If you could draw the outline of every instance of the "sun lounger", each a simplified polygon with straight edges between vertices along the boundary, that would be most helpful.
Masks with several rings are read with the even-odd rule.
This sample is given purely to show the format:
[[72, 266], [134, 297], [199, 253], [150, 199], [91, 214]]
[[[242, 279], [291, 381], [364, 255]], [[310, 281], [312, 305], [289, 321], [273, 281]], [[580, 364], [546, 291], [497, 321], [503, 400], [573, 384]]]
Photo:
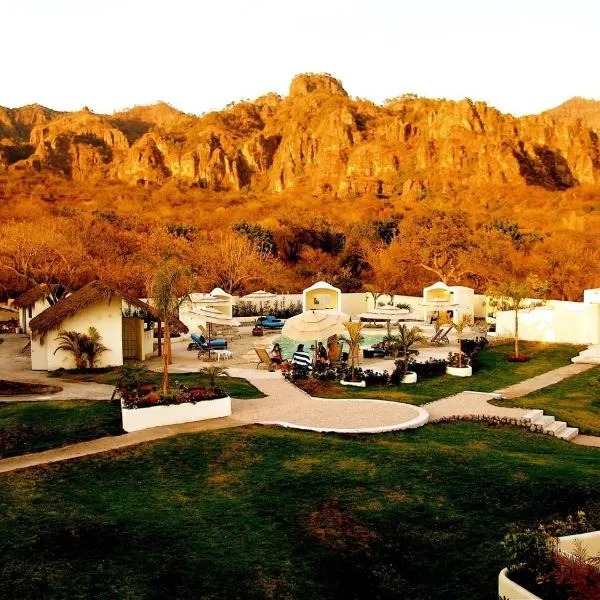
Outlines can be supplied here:
[[265, 317], [262, 316], [256, 319], [256, 325], [262, 327], [266, 329], [280, 329], [284, 326], [284, 321], [276, 318], [271, 315], [268, 315]]
[[257, 369], [262, 365], [264, 365], [270, 370], [279, 366], [278, 363], [273, 362], [267, 351], [263, 348], [255, 348], [255, 351], [260, 361], [257, 364]]
[[430, 343], [436, 345], [446, 345], [450, 343], [448, 335], [452, 329], [452, 326], [446, 327], [441, 326], [436, 332], [434, 336], [430, 339]]

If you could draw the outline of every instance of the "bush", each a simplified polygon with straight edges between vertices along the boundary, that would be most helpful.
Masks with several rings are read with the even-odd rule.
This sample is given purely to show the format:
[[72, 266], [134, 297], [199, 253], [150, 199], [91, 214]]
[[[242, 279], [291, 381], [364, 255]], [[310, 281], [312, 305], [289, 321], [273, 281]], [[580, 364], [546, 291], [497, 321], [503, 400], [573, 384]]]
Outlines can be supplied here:
[[367, 386], [381, 386], [388, 385], [390, 380], [390, 375], [387, 370], [382, 372], [377, 372], [367, 368], [364, 372], [364, 377]]
[[447, 361], [443, 359], [436, 359], [430, 358], [425, 362], [414, 362], [409, 364], [409, 369], [417, 374], [419, 379], [424, 378], [428, 378], [441, 376], [446, 373]]
[[301, 313], [302, 311], [302, 301], [287, 303], [284, 298], [282, 301], [276, 300], [273, 302], [269, 301], [257, 303], [241, 300], [233, 306], [233, 317], [241, 317], [262, 316], [271, 315], [280, 319], [286, 319]]
[[471, 358], [463, 353], [462, 357], [462, 361], [459, 362], [460, 353], [456, 352], [449, 352], [447, 361], [447, 365], [453, 368], [459, 368], [459, 366], [466, 367], [470, 366], [471, 362]]

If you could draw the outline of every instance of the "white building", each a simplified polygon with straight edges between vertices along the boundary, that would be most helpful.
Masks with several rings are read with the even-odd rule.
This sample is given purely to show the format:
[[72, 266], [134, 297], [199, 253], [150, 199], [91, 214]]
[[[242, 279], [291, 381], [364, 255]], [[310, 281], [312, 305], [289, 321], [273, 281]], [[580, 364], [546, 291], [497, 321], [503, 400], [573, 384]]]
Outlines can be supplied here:
[[29, 333], [29, 322], [39, 314], [51, 306], [51, 292], [50, 287], [46, 284], [40, 284], [28, 290], [19, 296], [13, 302], [11, 306], [19, 311], [18, 317], [19, 323], [22, 333]]
[[[29, 324], [31, 335], [31, 351], [32, 369], [53, 371], [61, 368], [72, 369], [76, 367], [74, 357], [70, 353], [57, 349], [61, 342], [57, 339], [61, 331], [74, 331], [87, 334], [89, 327], [95, 327], [101, 337], [100, 342], [109, 349], [99, 356], [96, 367], [121, 366], [126, 359], [144, 360], [153, 354], [154, 348], [153, 330], [149, 323], [158, 319], [152, 307], [137, 299], [124, 294], [101, 281], [94, 281], [59, 301], [32, 319]], [[170, 322], [173, 329], [187, 332], [187, 328], [179, 320], [173, 319]]]
[[448, 286], [444, 283], [439, 281], [428, 287], [424, 288], [422, 305], [423, 309], [423, 321], [430, 322], [433, 317], [439, 317], [440, 314], [445, 313], [455, 321], [464, 315], [468, 315], [472, 318], [476, 317], [475, 302], [475, 295], [473, 289], [465, 286]]

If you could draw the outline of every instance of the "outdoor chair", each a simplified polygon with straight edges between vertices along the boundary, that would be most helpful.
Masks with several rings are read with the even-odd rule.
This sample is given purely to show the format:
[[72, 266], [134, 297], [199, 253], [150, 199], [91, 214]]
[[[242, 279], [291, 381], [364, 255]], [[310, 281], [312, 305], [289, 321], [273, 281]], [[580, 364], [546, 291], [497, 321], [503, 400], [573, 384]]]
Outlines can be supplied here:
[[284, 321], [276, 318], [272, 315], [267, 315], [266, 317], [262, 316], [257, 318], [256, 323], [257, 326], [260, 326], [266, 329], [280, 329], [284, 326]]
[[452, 329], [452, 326], [446, 327], [441, 326], [435, 333], [435, 335], [430, 339], [430, 343], [436, 345], [446, 345], [450, 343], [448, 335]]
[[329, 361], [332, 366], [337, 366], [342, 364], [342, 359], [343, 343], [337, 342], [328, 346], [328, 355]]
[[192, 342], [196, 345], [193, 349], [198, 349], [202, 348], [208, 350], [209, 348], [213, 350], [216, 349], [227, 349], [227, 340], [223, 339], [213, 339], [208, 342], [204, 336], [193, 333], [191, 335]]
[[261, 365], [265, 365], [269, 370], [273, 370], [279, 366], [277, 362], [273, 362], [267, 351], [263, 348], [254, 348], [255, 351], [258, 357], [259, 361], [257, 364], [257, 370]]

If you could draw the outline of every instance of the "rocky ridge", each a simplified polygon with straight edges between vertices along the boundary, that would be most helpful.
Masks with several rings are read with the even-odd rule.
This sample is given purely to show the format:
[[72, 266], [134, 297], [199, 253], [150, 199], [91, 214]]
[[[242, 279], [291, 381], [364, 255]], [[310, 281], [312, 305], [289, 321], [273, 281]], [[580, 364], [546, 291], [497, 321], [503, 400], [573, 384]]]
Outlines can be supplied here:
[[339, 81], [328, 75], [303, 74], [294, 78], [286, 98], [270, 93], [251, 102], [240, 102], [225, 110], [198, 117], [183, 113], [163, 103], [130, 109], [109, 115], [95, 114], [86, 109], [72, 113], [61, 113], [36, 105], [15, 109], [0, 108], [0, 170], [49, 170], [75, 180], [116, 179], [132, 184], [161, 185], [171, 179], [215, 191], [247, 188], [277, 192], [300, 186], [316, 191], [350, 195], [373, 193], [385, 196], [399, 194], [408, 199], [420, 199], [430, 191], [498, 184], [541, 186], [549, 190], [564, 190], [580, 184], [600, 183], [600, 144], [594, 127], [600, 118], [600, 104], [577, 103], [538, 115], [516, 118], [480, 102], [425, 99], [407, 95], [380, 106], [368, 101], [350, 98]]

